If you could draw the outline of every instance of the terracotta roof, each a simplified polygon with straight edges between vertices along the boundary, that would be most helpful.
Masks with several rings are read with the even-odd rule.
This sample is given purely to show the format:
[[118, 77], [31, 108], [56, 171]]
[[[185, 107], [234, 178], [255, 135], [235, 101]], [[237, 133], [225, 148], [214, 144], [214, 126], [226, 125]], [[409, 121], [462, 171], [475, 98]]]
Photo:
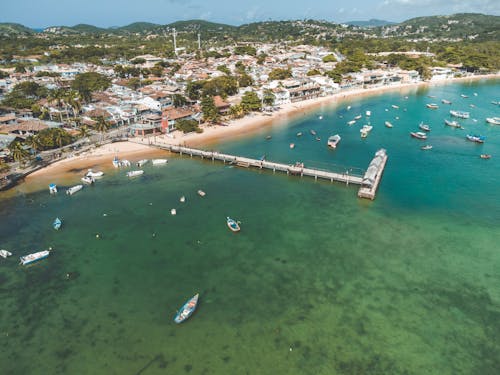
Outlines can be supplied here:
[[85, 112], [85, 115], [92, 118], [102, 117], [107, 118], [112, 117], [111, 113], [110, 113], [106, 110], [98, 108], [96, 109], [95, 109]]
[[9, 115], [1, 116], [0, 117], [0, 123], [5, 122], [7, 122], [12, 121], [16, 119], [16, 116], [13, 114], [7, 114]]
[[226, 102], [219, 96], [214, 96], [214, 103], [217, 108], [225, 108], [230, 106], [230, 104]]
[[170, 108], [164, 111], [162, 117], [167, 119], [170, 120], [174, 120], [183, 118], [188, 117], [194, 115], [194, 112], [189, 108]]
[[11, 133], [17, 131], [29, 132], [40, 131], [48, 128], [47, 124], [40, 120], [29, 120], [21, 123], [8, 125], [4, 125], [0, 126], [0, 133]]

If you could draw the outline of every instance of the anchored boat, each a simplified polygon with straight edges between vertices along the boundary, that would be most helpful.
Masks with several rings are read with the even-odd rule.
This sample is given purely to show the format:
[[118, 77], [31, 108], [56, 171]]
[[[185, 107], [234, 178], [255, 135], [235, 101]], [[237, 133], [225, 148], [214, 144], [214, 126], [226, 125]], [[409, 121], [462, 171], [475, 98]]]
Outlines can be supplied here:
[[433, 103], [428, 103], [430, 104], [426, 104], [427, 108], [433, 109], [437, 109], [440, 107], [437, 104]]
[[145, 172], [142, 170], [132, 170], [134, 171], [130, 171], [126, 173], [126, 176], [130, 178], [131, 177], [135, 177], [140, 176]]
[[450, 121], [445, 119], [445, 121], [444, 119], [445, 125], [456, 128], [462, 128], [462, 127], [458, 122], [453, 120], [454, 121]]
[[191, 316], [196, 309], [198, 303], [199, 295], [200, 294], [196, 294], [196, 295], [189, 299], [178, 311], [174, 318], [174, 322], [178, 324], [183, 322]]
[[421, 122], [419, 125], [419, 128], [427, 132], [430, 132], [431, 129], [430, 129], [429, 125], [425, 124]]
[[389, 128], [392, 128], [393, 127], [392, 123], [388, 122], [390, 121], [385, 121], [385, 126]]
[[76, 185], [67, 189], [66, 192], [67, 195], [72, 195], [79, 191], [83, 189], [83, 185], [79, 184], [80, 185]]
[[492, 124], [496, 125], [500, 125], [500, 117], [494, 117], [492, 118], [486, 118], [486, 122]]
[[234, 220], [229, 217], [227, 217], [227, 224], [230, 230], [234, 232], [236, 232], [240, 231], [240, 227], [237, 221]]
[[152, 159], [152, 164], [155, 165], [163, 165], [168, 163], [168, 160], [166, 159]]
[[57, 188], [56, 184], [51, 183], [49, 186], [49, 190], [50, 194], [54, 194], [57, 193]]
[[89, 176], [85, 175], [87, 176], [85, 176], [81, 178], [82, 182], [83, 182], [90, 185], [91, 183], [92, 185], [95, 181], [93, 177]]
[[59, 230], [61, 228], [62, 222], [59, 218], [56, 218], [53, 223], [53, 227], [55, 230]]
[[460, 118], [467, 119], [470, 117], [470, 113], [469, 112], [453, 110], [450, 110], [450, 115], [456, 117]]
[[423, 132], [410, 132], [411, 136], [415, 138], [424, 140], [427, 139], [427, 135]]
[[484, 143], [484, 141], [486, 138], [485, 136], [477, 135], [466, 134], [466, 139], [472, 142], [480, 143]]
[[30, 254], [25, 256], [21, 256], [20, 259], [20, 264], [25, 265], [27, 265], [38, 261], [48, 257], [50, 253], [50, 250], [46, 250]]
[[142, 167], [144, 165], [148, 162], [148, 159], [141, 159], [143, 160], [139, 160], [136, 164], [138, 167]]
[[327, 143], [328, 147], [335, 148], [336, 148], [337, 144], [340, 142], [341, 138], [337, 133], [336, 135], [330, 136]]
[[1, 251], [0, 249], [0, 256], [4, 258], [6, 258], [12, 255], [12, 253], [6, 250], [2, 249]]
[[105, 174], [101, 171], [97, 171], [95, 173], [92, 169], [88, 169], [86, 176], [89, 177], [96, 178], [101, 177]]

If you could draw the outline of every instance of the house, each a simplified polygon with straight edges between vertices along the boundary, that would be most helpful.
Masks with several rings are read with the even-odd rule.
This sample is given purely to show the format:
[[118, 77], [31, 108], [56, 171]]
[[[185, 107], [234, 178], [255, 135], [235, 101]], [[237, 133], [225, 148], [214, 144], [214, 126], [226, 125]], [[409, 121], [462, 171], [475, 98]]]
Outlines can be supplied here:
[[182, 119], [188, 120], [190, 119], [194, 119], [195, 113], [191, 108], [170, 108], [163, 111], [161, 123], [162, 131], [166, 133], [169, 133], [176, 130], [176, 122]]
[[214, 103], [217, 108], [219, 114], [224, 115], [228, 114], [228, 113], [230, 109], [230, 103], [225, 102], [221, 97], [217, 95], [218, 96], [214, 96]]
[[0, 126], [0, 133], [12, 134], [17, 135], [21, 137], [25, 137], [37, 134], [39, 132], [50, 127], [44, 122], [40, 120], [36, 119], [30, 119], [17, 124], [3, 125]]
[[0, 116], [0, 126], [5, 125], [14, 124], [17, 122], [16, 117], [17, 116], [13, 113], [2, 116]]

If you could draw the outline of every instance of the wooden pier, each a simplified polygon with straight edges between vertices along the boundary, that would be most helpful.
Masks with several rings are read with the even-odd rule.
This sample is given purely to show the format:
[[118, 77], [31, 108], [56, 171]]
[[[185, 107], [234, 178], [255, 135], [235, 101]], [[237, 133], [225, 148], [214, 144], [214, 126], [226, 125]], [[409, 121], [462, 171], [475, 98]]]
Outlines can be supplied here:
[[219, 161], [240, 167], [272, 170], [273, 173], [278, 172], [286, 173], [288, 175], [303, 177], [304, 176], [311, 177], [316, 180], [320, 179], [327, 180], [331, 182], [339, 182], [347, 184], [345, 185], [353, 184], [362, 186], [357, 196], [364, 198], [374, 199], [377, 187], [380, 180], [381, 172], [374, 186], [370, 187], [369, 192], [365, 192], [366, 186], [364, 188], [363, 181], [366, 181], [365, 177], [355, 175], [347, 173], [338, 173], [319, 169], [281, 163], [264, 160], [260, 160], [244, 157], [221, 153], [214, 151], [208, 151], [163, 143], [151, 142], [146, 143], [135, 139], [129, 139], [130, 142], [145, 144], [183, 155], [195, 156], [204, 159], [215, 161]]
[[362, 181], [362, 185], [358, 192], [358, 197], [374, 200], [388, 157], [385, 148], [377, 151], [368, 168]]

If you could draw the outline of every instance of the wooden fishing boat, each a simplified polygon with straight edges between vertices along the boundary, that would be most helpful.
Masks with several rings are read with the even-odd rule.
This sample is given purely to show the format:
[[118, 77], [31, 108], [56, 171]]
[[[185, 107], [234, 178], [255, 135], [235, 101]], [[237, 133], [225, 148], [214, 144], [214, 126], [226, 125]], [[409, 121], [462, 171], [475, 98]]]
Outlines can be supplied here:
[[336, 135], [330, 136], [327, 143], [328, 147], [332, 148], [336, 148], [337, 144], [340, 142], [341, 138], [337, 133]]
[[179, 324], [183, 322], [189, 318], [193, 313], [196, 310], [199, 298], [199, 294], [196, 294], [196, 295], [189, 299], [177, 312], [174, 318], [175, 323]]
[[430, 104], [426, 104], [427, 108], [432, 109], [437, 109], [440, 107], [437, 104], [433, 103], [428, 103]]
[[231, 231], [236, 232], [240, 231], [240, 227], [237, 221], [234, 220], [229, 217], [227, 217], [227, 225]]

